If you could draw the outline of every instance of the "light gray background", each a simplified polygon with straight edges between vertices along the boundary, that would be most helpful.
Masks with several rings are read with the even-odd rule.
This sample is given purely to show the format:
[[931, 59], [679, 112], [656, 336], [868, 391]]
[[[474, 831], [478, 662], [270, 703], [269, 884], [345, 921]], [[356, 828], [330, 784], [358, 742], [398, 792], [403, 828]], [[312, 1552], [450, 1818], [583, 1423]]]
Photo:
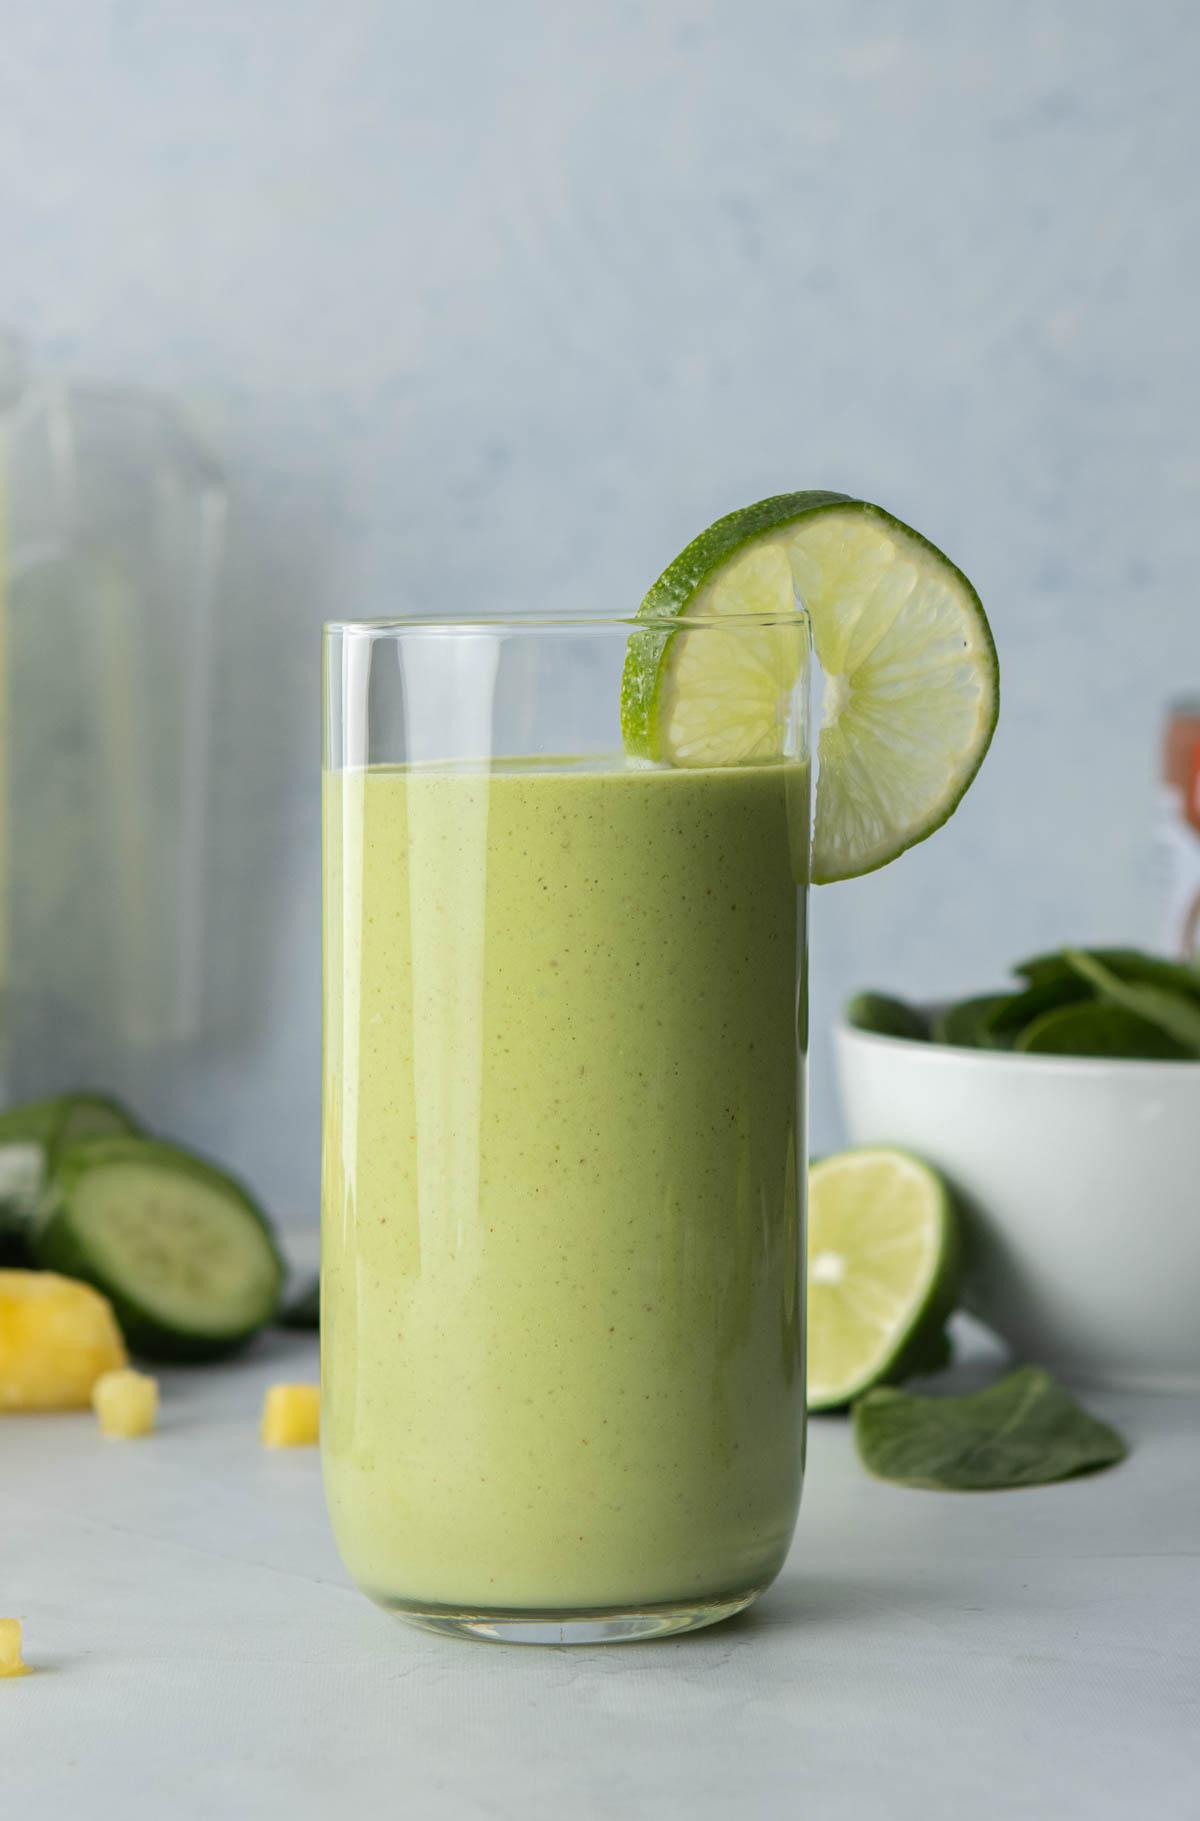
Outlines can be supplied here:
[[927, 994], [985, 986], [1020, 951], [1062, 939], [1157, 934], [1150, 866], [1154, 752], [1163, 697], [1200, 676], [1197, 570], [1200, 11], [1188, 0], [740, 0], [737, 5], [585, 0], [466, 5], [456, 0], [233, 0], [188, 4], [5, 0], [0, 6], [0, 319], [27, 331], [44, 362], [164, 389], [205, 427], [235, 486], [233, 545], [220, 648], [217, 933], [225, 979], [247, 981], [241, 1021], [199, 1052], [147, 1066], [140, 1088], [146, 1115], [214, 1147], [291, 1210], [315, 1205], [318, 1096], [317, 624], [324, 616], [468, 607], [630, 609], [664, 561], [699, 527], [731, 506], [789, 486], [831, 485], [874, 497], [926, 530], [969, 570], [990, 610], [1004, 667], [1004, 713], [991, 759], [954, 826], [881, 877], [819, 893], [815, 913], [815, 1141], [835, 1136], [826, 1030], [838, 1000], [864, 981]]

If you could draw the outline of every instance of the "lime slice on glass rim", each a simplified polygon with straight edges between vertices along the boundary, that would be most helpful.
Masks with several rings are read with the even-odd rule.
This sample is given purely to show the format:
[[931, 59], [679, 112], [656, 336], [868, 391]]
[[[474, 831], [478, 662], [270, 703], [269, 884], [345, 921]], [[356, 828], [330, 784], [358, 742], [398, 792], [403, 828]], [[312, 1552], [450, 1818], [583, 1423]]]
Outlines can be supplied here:
[[[653, 584], [638, 613], [649, 623], [631, 634], [622, 684], [622, 733], [629, 755], [675, 766], [723, 766], [770, 761], [787, 755], [789, 705], [798, 675], [796, 641], [778, 622], [806, 610], [825, 687], [820, 733], [812, 877], [821, 884], [873, 872], [933, 832], [952, 815], [984, 758], [998, 714], [998, 670], [994, 644], [979, 598], [966, 578], [934, 545], [878, 507], [834, 492], [812, 491], [776, 496], [725, 516], [693, 540]], [[715, 640], [694, 621], [752, 614], [760, 622], [736, 640]]]
[[955, 1210], [945, 1184], [931, 1168], [904, 1151], [880, 1147], [845, 1151], [814, 1163], [809, 1171], [809, 1255], [807, 1292], [809, 1409], [819, 1410], [845, 1406], [869, 1387], [943, 1365], [950, 1353], [944, 1326], [958, 1299], [959, 1251]]

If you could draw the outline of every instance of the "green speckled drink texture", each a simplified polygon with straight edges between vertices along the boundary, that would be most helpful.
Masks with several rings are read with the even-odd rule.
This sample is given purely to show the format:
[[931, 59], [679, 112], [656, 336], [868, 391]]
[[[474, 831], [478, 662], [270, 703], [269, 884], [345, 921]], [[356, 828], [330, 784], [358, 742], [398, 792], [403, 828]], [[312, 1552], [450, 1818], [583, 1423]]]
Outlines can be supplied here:
[[619, 758], [603, 769], [557, 764], [482, 771], [369, 769], [326, 776], [326, 1080], [323, 1241], [323, 1455], [338, 1546], [355, 1579], [379, 1600], [510, 1610], [625, 1607], [754, 1589], [779, 1571], [796, 1520], [803, 1455], [802, 1234], [797, 1179], [808, 772], [798, 764], [705, 771], [629, 768]]

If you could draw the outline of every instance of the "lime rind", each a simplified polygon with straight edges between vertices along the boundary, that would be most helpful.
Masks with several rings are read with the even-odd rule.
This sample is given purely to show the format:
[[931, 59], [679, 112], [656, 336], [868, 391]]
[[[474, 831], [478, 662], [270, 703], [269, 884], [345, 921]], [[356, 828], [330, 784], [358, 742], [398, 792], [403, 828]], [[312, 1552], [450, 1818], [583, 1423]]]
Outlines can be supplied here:
[[[987, 753], [998, 715], [998, 670], [992, 637], [977, 594], [965, 576], [927, 540], [878, 506], [823, 491], [780, 495], [727, 516], [691, 542], [651, 588], [639, 611], [646, 624], [631, 635], [622, 686], [622, 725], [627, 752], [674, 765], [747, 763], [803, 754], [803, 731], [788, 719], [804, 657], [787, 625], [799, 599], [811, 622], [814, 648], [827, 683], [821, 732], [812, 878], [824, 883], [872, 872], [929, 835], [952, 815]], [[737, 640], [713, 642], [712, 623], [749, 613], [779, 620], [742, 629]]]

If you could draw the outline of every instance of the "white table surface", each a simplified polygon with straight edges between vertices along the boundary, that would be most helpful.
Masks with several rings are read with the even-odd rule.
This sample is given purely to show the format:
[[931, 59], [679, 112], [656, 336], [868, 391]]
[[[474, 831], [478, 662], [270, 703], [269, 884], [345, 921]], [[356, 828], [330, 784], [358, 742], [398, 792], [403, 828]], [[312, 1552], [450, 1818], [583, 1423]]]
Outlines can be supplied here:
[[274, 1378], [316, 1378], [316, 1346], [308, 1337], [275, 1336], [239, 1364], [165, 1375], [162, 1429], [152, 1441], [104, 1442], [87, 1415], [0, 1420], [0, 1615], [22, 1615], [32, 1676], [0, 1684], [0, 1812], [48, 1821], [197, 1821], [201, 1818], [472, 1817], [787, 1817], [789, 1821], [993, 1820], [1194, 1821], [1200, 1814], [1200, 1402], [1092, 1393], [1091, 1406], [1123, 1427], [1135, 1450], [1128, 1464], [1093, 1479], [1034, 1491], [968, 1496], [909, 1491], [870, 1481], [856, 1461], [845, 1422], [829, 1417], [812, 1423], [808, 1482], [796, 1544], [782, 1579], [751, 1615], [686, 1639], [582, 1650], [506, 1647], [430, 1637], [380, 1613], [346, 1583], [325, 1522], [316, 1450], [264, 1452], [255, 1432], [263, 1388]]

